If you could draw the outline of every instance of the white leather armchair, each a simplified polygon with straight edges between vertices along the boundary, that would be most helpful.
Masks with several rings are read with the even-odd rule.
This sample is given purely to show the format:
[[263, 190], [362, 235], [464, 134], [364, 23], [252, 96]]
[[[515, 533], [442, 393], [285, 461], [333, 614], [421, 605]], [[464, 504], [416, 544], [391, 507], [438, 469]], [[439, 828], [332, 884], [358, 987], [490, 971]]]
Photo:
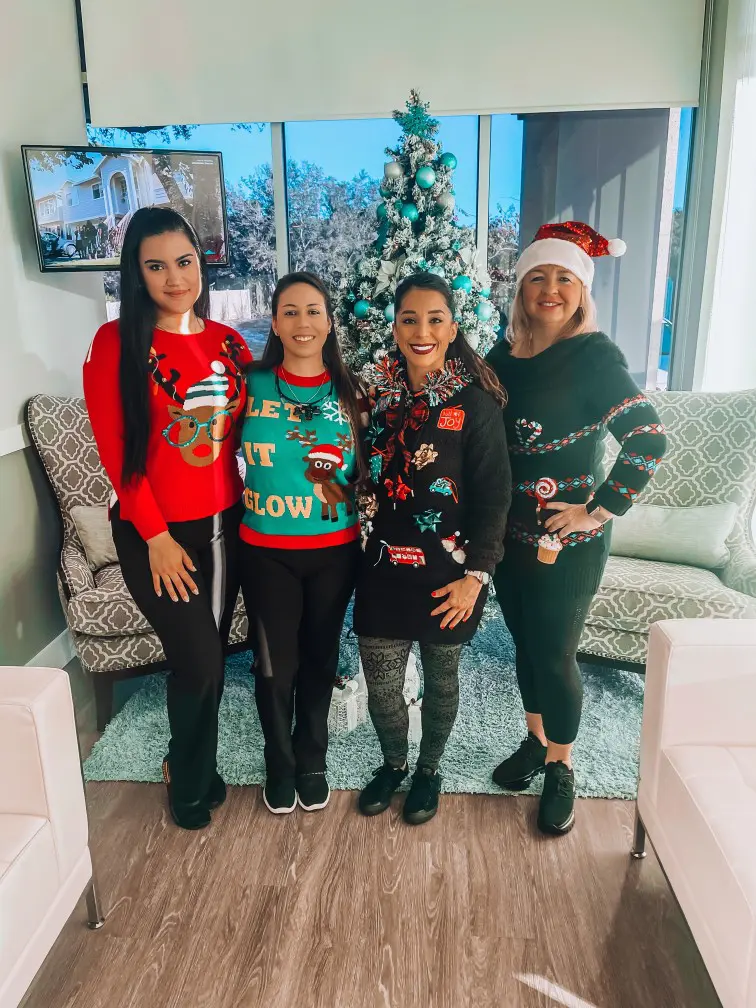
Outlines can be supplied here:
[[634, 856], [642, 858], [646, 831], [683, 912], [724, 1008], [756, 1008], [756, 707], [756, 620], [702, 620], [662, 621], [651, 627], [647, 664]]
[[16, 1008], [54, 942], [86, 889], [89, 926], [97, 929], [103, 923], [94, 886], [88, 840], [88, 824], [69, 677], [62, 669], [0, 667], [0, 1008]]

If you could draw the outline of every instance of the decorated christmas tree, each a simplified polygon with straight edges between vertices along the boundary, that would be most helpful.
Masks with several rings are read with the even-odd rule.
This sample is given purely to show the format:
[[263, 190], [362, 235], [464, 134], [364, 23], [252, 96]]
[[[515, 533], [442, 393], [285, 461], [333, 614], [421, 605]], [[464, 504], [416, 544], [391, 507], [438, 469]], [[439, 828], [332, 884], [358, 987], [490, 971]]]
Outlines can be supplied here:
[[490, 279], [483, 263], [479, 264], [474, 229], [461, 226], [456, 220], [453, 175], [458, 160], [452, 152], [444, 152], [434, 138], [440, 126], [416, 91], [412, 91], [405, 112], [395, 111], [394, 118], [404, 132], [396, 149], [385, 149], [391, 160], [386, 164], [380, 191], [382, 199], [377, 206], [377, 238], [349, 273], [344, 276], [340, 287], [337, 310], [339, 326], [345, 356], [353, 370], [364, 373], [394, 346], [391, 327], [394, 317], [393, 297], [398, 282], [411, 273], [428, 271], [444, 278], [453, 290], [457, 320], [463, 335], [484, 356], [496, 340], [500, 316], [490, 300]]

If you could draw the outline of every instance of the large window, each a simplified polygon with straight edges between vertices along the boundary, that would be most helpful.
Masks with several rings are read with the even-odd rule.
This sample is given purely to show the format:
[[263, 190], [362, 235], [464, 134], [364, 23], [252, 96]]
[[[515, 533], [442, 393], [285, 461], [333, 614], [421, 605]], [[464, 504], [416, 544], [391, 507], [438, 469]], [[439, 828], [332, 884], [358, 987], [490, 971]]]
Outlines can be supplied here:
[[[197, 150], [218, 150], [222, 152], [226, 186], [229, 235], [230, 267], [210, 268], [211, 313], [214, 318], [230, 323], [243, 334], [255, 354], [259, 354], [269, 330], [271, 294], [277, 278], [270, 124], [249, 123], [206, 126], [173, 126], [151, 131], [112, 129], [89, 129], [90, 142], [101, 145], [163, 147]], [[106, 273], [105, 285], [109, 318], [118, 315], [118, 273]]]
[[[585, 220], [608, 238], [622, 237], [628, 246], [624, 259], [597, 261], [594, 290], [600, 325], [623, 350], [634, 378], [644, 387], [666, 387], [671, 349], [693, 117], [690, 109], [633, 110], [515, 115], [440, 117], [439, 142], [458, 159], [455, 177], [456, 217], [459, 224], [476, 227], [478, 173], [489, 174], [487, 259], [493, 298], [507, 323], [514, 293], [514, 265], [520, 249], [544, 222], [573, 219]], [[280, 268], [318, 272], [336, 294], [341, 278], [376, 235], [376, 207], [387, 149], [397, 146], [401, 130], [392, 119], [219, 125], [215, 126], [171, 126], [156, 130], [91, 130], [90, 141], [102, 144], [182, 147], [222, 150], [226, 177], [231, 267], [211, 270], [212, 314], [238, 327], [258, 354], [269, 330], [271, 293], [277, 278], [277, 247]], [[117, 274], [105, 274], [110, 317], [118, 312]], [[490, 160], [479, 165], [480, 123], [490, 132]], [[274, 161], [286, 169], [275, 179], [271, 143], [280, 144], [284, 157]]]
[[492, 282], [492, 296], [502, 316], [500, 337], [503, 337], [515, 290], [514, 265], [519, 254], [523, 148], [523, 122], [516, 115], [496, 115], [491, 117], [491, 134], [489, 186], [488, 267]]
[[600, 326], [623, 350], [632, 375], [641, 387], [655, 388], [666, 383], [665, 367], [672, 337], [671, 314], [679, 253], [690, 131], [690, 110], [648, 109], [642, 110], [492, 116], [488, 261], [494, 295], [505, 314], [509, 316], [514, 289], [513, 267], [519, 248], [529, 244], [541, 223], [574, 219], [587, 222], [608, 238], [621, 237], [628, 245], [622, 260], [598, 259], [593, 290]]
[[[285, 136], [289, 259], [292, 270], [308, 269], [318, 273], [335, 291], [343, 274], [359, 257], [362, 250], [376, 237], [375, 206], [379, 198], [378, 189], [387, 157], [384, 149], [396, 146], [400, 133], [398, 125], [390, 119], [286, 123]], [[442, 117], [438, 137], [444, 148], [458, 156], [458, 165], [455, 175], [455, 193], [459, 223], [476, 227], [478, 118], [474, 116], [459, 117]]]
[[[693, 109], [685, 108], [678, 111], [673, 109], [670, 140], [670, 162], [674, 164], [674, 184], [672, 214], [669, 230], [669, 250], [667, 272], [664, 293], [664, 309], [659, 352], [658, 388], [665, 389], [668, 385], [676, 303], [676, 296], [679, 279], [683, 230], [687, 200], [693, 121]], [[679, 116], [679, 125], [675, 124], [674, 113]], [[676, 156], [674, 149], [675, 140], [677, 144]]]

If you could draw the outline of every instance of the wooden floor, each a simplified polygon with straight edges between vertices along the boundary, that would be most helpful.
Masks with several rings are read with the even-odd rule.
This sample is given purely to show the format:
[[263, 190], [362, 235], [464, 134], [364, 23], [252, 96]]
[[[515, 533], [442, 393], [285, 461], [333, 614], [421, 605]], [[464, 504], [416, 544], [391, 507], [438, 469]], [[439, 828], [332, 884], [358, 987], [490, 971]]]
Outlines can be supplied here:
[[83, 905], [67, 925], [27, 995], [23, 1008], [421, 1008], [532, 1008], [557, 1005], [584, 1008], [713, 1008], [719, 1004], [680, 912], [653, 857], [639, 863], [629, 858], [633, 805], [627, 801], [579, 800], [577, 827], [564, 839], [543, 838], [534, 831], [536, 799], [519, 796], [443, 796], [439, 816], [425, 827], [406, 827], [395, 809], [369, 820], [356, 813], [354, 793], [337, 792], [326, 811], [273, 817], [264, 807], [259, 788], [234, 788], [209, 829], [193, 834], [176, 829], [167, 818], [162, 785], [100, 783], [88, 785], [93, 850], [108, 923], [99, 933], [86, 930]]

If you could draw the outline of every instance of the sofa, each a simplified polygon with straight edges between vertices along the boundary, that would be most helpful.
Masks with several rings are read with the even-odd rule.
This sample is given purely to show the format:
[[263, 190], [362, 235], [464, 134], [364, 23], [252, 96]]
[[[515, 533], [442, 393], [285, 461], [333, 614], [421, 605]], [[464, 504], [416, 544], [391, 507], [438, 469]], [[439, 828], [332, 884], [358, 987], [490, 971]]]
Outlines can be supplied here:
[[69, 676], [61, 669], [0, 667], [0, 1008], [16, 1008], [63, 927], [85, 891], [90, 927], [99, 928], [103, 923], [94, 884], [88, 840], [88, 824]]
[[[734, 526], [726, 542], [729, 558], [723, 566], [714, 568], [610, 554], [601, 586], [590, 608], [579, 646], [580, 660], [642, 671], [646, 660], [650, 625], [659, 620], [710, 618], [756, 618], [756, 548], [752, 531], [756, 498], [756, 390], [723, 393], [647, 392], [667, 430], [668, 450], [655, 475], [639, 499], [639, 503], [680, 509], [730, 503], [737, 509]], [[609, 435], [604, 442], [604, 470], [608, 470], [620, 447]]]
[[[117, 562], [94, 570], [89, 562], [72, 516], [72, 509], [79, 505], [106, 507], [112, 494], [112, 488], [99, 458], [84, 399], [38, 395], [27, 402], [26, 425], [53, 492], [61, 522], [61, 546], [57, 576], [60, 599], [75, 650], [84, 670], [91, 676], [94, 688], [98, 731], [104, 729], [112, 714], [113, 685], [116, 680], [165, 669], [165, 658], [161, 643], [129, 594]], [[238, 648], [246, 647], [248, 620], [239, 594], [229, 644]]]
[[662, 621], [651, 627], [646, 674], [646, 694], [642, 729], [634, 856], [642, 858], [647, 835], [682, 910], [724, 1008], [756, 1008], [756, 620], [703, 620]]

